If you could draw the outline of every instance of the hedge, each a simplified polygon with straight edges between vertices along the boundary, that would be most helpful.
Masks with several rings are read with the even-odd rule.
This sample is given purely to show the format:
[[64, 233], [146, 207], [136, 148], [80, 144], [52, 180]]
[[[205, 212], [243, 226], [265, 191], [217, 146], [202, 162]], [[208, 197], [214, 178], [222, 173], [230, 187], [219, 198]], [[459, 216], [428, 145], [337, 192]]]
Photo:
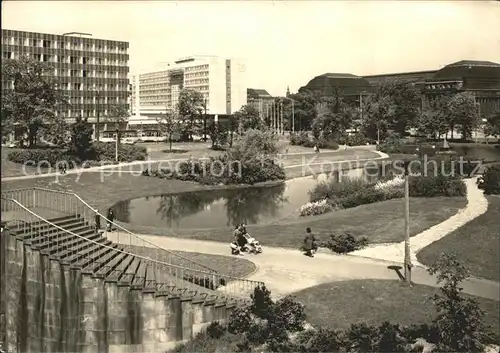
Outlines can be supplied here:
[[[115, 161], [115, 145], [111, 143], [94, 143], [95, 152], [95, 156], [87, 161], [84, 161], [66, 149], [26, 149], [10, 152], [7, 159], [13, 162], [21, 164], [29, 164], [34, 166], [47, 167], [56, 167], [57, 163], [62, 163], [66, 162], [67, 168], [73, 168], [82, 164], [86, 167], [95, 165], [105, 161]], [[130, 162], [138, 160], [145, 160], [147, 157], [147, 149], [143, 147], [132, 145], [125, 145], [121, 144], [119, 147], [118, 160], [121, 162]]]

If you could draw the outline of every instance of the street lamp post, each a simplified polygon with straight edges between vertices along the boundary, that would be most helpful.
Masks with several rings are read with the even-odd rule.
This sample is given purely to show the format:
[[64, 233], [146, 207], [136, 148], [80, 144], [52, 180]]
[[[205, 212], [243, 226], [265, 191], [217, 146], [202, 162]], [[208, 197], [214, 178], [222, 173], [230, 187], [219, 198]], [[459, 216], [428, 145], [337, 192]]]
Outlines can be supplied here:
[[286, 99], [290, 101], [291, 101], [292, 119], [292, 124], [291, 129], [293, 134], [295, 131], [295, 121], [294, 110], [294, 106], [295, 100], [291, 98], [287, 97], [283, 97], [281, 98]]
[[404, 196], [405, 204], [405, 231], [404, 254], [404, 277], [406, 282], [411, 286], [411, 269], [412, 265], [411, 263], [410, 232], [409, 199], [409, 161], [406, 161], [404, 165], [404, 170], [405, 198]]

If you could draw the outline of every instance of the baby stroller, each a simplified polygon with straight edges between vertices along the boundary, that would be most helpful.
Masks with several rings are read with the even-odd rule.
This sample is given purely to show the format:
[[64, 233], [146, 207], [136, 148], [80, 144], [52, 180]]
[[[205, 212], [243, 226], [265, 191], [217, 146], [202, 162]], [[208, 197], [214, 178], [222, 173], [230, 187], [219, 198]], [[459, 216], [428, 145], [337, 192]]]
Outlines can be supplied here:
[[230, 245], [232, 255], [237, 255], [243, 252], [247, 252], [253, 254], [257, 254], [262, 253], [262, 248], [259, 242], [255, 238], [251, 237], [248, 233], [241, 234], [241, 241], [239, 245], [235, 240]]

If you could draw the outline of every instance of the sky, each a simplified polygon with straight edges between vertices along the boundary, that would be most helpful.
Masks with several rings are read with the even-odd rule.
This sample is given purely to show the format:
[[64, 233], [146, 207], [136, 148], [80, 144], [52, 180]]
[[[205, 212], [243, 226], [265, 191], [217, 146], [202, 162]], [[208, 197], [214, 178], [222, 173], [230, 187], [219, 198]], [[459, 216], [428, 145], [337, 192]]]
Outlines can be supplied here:
[[132, 74], [162, 69], [168, 61], [192, 55], [211, 55], [242, 58], [246, 60], [249, 87], [265, 89], [273, 95], [283, 95], [288, 85], [293, 94], [315, 76], [328, 72], [365, 75], [436, 69], [458, 60], [483, 60], [500, 62], [500, 2], [489, 1], [290, 1], [91, 1], [2, 1], [2, 28], [57, 34], [68, 32], [89, 32], [96, 38], [129, 41], [130, 69]]

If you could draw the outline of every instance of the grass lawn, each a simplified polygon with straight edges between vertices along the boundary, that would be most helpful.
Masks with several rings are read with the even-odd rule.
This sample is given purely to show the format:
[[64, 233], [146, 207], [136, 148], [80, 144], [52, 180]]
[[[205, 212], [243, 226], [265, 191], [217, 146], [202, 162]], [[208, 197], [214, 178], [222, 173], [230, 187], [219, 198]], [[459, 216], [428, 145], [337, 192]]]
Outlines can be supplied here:
[[[366, 205], [313, 217], [300, 218], [283, 224], [278, 223], [256, 226], [249, 226], [249, 231], [262, 243], [269, 246], [296, 247], [301, 243], [306, 226], [312, 227], [313, 231], [320, 234], [333, 232], [348, 231], [357, 236], [367, 236], [372, 243], [398, 242], [403, 240], [404, 233], [403, 200], [390, 200], [381, 203]], [[59, 176], [59, 182], [55, 183], [56, 177], [50, 177], [2, 182], [2, 190], [26, 188], [35, 186], [74, 192], [102, 212], [119, 201], [145, 196], [201, 190], [207, 190], [207, 186], [175, 180], [165, 180], [152, 177], [134, 176], [129, 173], [103, 175], [99, 172], [85, 172], [79, 176], [75, 174], [71, 175]], [[412, 236], [450, 217], [466, 204], [465, 198], [448, 198], [439, 197], [430, 199], [416, 198], [411, 200], [410, 210]], [[230, 228], [174, 231], [170, 229], [126, 224], [126, 228], [137, 233], [176, 236], [206, 240], [227, 241], [231, 233]], [[292, 170], [287, 169], [287, 177], [301, 176], [308, 173], [308, 168], [297, 167]], [[330, 158], [338, 160], [353, 158], [353, 151], [346, 151]], [[372, 152], [366, 151], [355, 151], [360, 158], [368, 158]]]
[[[307, 319], [313, 326], [335, 328], [346, 328], [357, 322], [365, 322], [369, 324], [379, 325], [383, 321], [388, 321], [404, 325], [430, 323], [436, 314], [434, 306], [429, 297], [438, 292], [438, 288], [421, 285], [416, 285], [410, 288], [400, 281], [392, 280], [354, 280], [328, 283], [313, 287], [294, 293], [295, 298], [305, 305]], [[485, 320], [495, 332], [499, 332], [500, 328], [499, 322], [500, 302], [481, 298], [476, 298], [487, 315]]]
[[[346, 231], [358, 237], [365, 236], [373, 243], [399, 242], [404, 240], [403, 200], [396, 199], [373, 204], [365, 205], [354, 208], [342, 210], [317, 216], [306, 217], [280, 223], [252, 226], [247, 227], [250, 233], [266, 246], [271, 246], [297, 248], [302, 242], [306, 227], [310, 227], [322, 239], [321, 234]], [[410, 208], [411, 226], [411, 236], [416, 235], [428, 228], [445, 220], [456, 213], [459, 208], [466, 206], [466, 199], [461, 197], [455, 198], [437, 197], [435, 198], [415, 198], [411, 200]], [[173, 236], [203, 240], [226, 241], [230, 238], [232, 229], [227, 228], [194, 230], [184, 229], [176, 230], [128, 224], [123, 224], [126, 228], [137, 233]]]
[[489, 204], [487, 212], [475, 219], [438, 241], [433, 243], [425, 248], [417, 254], [417, 258], [424, 264], [434, 263], [442, 252], [456, 254], [461, 261], [468, 266], [474, 276], [500, 281], [500, 196], [487, 196]]

